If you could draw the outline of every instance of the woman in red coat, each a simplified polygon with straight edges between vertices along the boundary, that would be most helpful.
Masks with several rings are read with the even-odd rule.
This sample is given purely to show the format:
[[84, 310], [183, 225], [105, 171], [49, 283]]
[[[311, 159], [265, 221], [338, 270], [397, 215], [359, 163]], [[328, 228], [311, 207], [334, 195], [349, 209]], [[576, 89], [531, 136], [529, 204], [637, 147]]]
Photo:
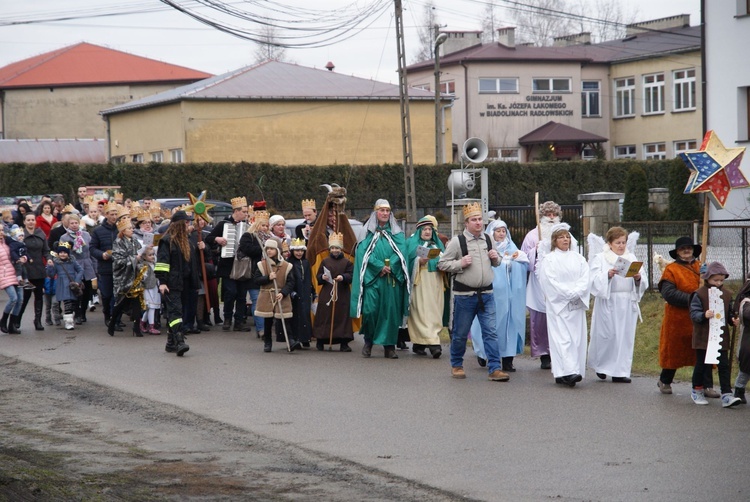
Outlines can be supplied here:
[[54, 224], [58, 221], [52, 213], [53, 207], [49, 201], [42, 201], [37, 209], [36, 227], [43, 231], [47, 239], [49, 238], [50, 232]]

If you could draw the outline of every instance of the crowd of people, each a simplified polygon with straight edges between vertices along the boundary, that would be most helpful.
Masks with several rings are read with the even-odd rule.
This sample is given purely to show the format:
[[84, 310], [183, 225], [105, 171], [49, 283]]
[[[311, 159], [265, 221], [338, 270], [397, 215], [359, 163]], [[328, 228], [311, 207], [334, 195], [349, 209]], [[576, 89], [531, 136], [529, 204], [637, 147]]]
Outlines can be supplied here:
[[[34, 330], [58, 324], [68, 331], [88, 321], [86, 314], [100, 307], [109, 336], [128, 329], [136, 336], [167, 334], [166, 351], [182, 356], [190, 349], [186, 336], [215, 328], [256, 333], [266, 352], [272, 352], [274, 339], [289, 351], [310, 348], [349, 351], [355, 332], [364, 336], [362, 357], [372, 357], [374, 345], [382, 345], [385, 358], [396, 359], [408, 340], [415, 355], [441, 358], [441, 332], [449, 328], [451, 377], [465, 379], [464, 360], [469, 338], [479, 365], [487, 368], [490, 381], [508, 381], [515, 370], [514, 358], [524, 352], [528, 310], [530, 352], [560, 385], [572, 387], [584, 379], [587, 365], [599, 379], [630, 384], [635, 334], [640, 313], [639, 302], [649, 285], [633, 249], [638, 235], [614, 226], [603, 237], [589, 236], [589, 261], [583, 257], [558, 204], [550, 200], [539, 206], [538, 225], [525, 236], [520, 248], [513, 241], [507, 224], [498, 218], [485, 227], [479, 203], [463, 207], [464, 230], [451, 239], [439, 233], [437, 220], [429, 214], [418, 221], [414, 234], [407, 236], [394, 217], [388, 200], [377, 200], [365, 225], [366, 234], [358, 243], [343, 211], [344, 192], [331, 191], [318, 216], [315, 200], [302, 200], [303, 223], [289, 236], [284, 215], [271, 215], [262, 201], [251, 204], [242, 196], [231, 199], [232, 213], [206, 230], [209, 218], [189, 204], [167, 212], [148, 196], [139, 203], [115, 194], [113, 200], [94, 200], [81, 186], [75, 206], [60, 198], [44, 198], [33, 211], [27, 200], [19, 200], [15, 211], [4, 211], [0, 231], [0, 286], [8, 295], [0, 327], [3, 333], [18, 334], [27, 304], [34, 296]], [[687, 236], [678, 239], [658, 286], [666, 302], [659, 351], [659, 391], [669, 395], [677, 368], [694, 366], [692, 400], [707, 405], [706, 397], [719, 397], [726, 408], [745, 402], [744, 391], [750, 376], [750, 334], [743, 333], [750, 324], [750, 280], [734, 302], [722, 286], [728, 274], [719, 262], [700, 269], [700, 248]], [[705, 362], [714, 317], [725, 318], [723, 343], [718, 358], [720, 393], [713, 390], [712, 365]], [[726, 325], [741, 324], [740, 373], [732, 389], [729, 379]], [[709, 305], [709, 290], [720, 290], [726, 311], [720, 316]], [[586, 313], [594, 296], [590, 331]]]

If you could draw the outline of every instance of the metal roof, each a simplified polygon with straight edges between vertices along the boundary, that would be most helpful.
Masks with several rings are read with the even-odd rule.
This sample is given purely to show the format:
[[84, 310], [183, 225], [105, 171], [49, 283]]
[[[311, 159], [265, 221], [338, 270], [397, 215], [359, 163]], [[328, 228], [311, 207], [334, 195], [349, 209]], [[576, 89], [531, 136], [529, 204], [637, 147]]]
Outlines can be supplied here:
[[35, 163], [50, 162], [98, 163], [107, 163], [107, 148], [105, 139], [7, 139], [0, 141], [0, 163], [19, 162]]
[[[100, 114], [106, 115], [186, 100], [237, 100], [241, 101], [256, 100], [399, 100], [399, 89], [397, 85], [341, 74], [326, 70], [312, 68], [276, 61], [267, 61], [258, 65], [245, 67], [223, 74], [104, 110]], [[410, 88], [409, 93], [410, 100], [434, 100], [434, 93], [422, 89]]]
[[0, 89], [96, 85], [132, 83], [151, 83], [195, 81], [211, 76], [211, 74], [83, 42], [0, 67]]
[[569, 126], [551, 121], [519, 138], [518, 142], [522, 145], [553, 143], [597, 143], [609, 141], [607, 138]]

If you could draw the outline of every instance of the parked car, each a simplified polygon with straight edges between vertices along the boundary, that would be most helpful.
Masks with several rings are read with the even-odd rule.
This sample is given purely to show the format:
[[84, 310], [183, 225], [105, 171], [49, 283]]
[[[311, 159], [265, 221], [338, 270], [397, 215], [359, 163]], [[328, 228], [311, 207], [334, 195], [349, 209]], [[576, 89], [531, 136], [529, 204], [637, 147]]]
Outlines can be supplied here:
[[[366, 235], [366, 231], [362, 223], [355, 219], [349, 218], [349, 222], [358, 241], [362, 240]], [[299, 218], [295, 219], [291, 219], [285, 220], [285, 228], [287, 233], [293, 238], [295, 237], [295, 233], [296, 227], [300, 224], [304, 222], [304, 218]]]

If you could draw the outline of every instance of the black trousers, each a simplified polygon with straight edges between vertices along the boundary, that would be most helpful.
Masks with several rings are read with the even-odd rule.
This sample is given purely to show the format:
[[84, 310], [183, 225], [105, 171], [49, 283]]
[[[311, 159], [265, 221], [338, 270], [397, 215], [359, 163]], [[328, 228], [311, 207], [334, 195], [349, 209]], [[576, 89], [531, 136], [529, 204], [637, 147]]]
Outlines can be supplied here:
[[[706, 350], [702, 349], [695, 349], [697, 358], [692, 377], [692, 386], [695, 388], [706, 386], [706, 382], [712, 382], [712, 371], [713, 365], [705, 363]], [[718, 367], [718, 371], [720, 387], [722, 394], [728, 393], [732, 391], [730, 371], [729, 368], [727, 351], [719, 350]]]
[[230, 279], [227, 277], [221, 277], [221, 295], [224, 306], [224, 317], [225, 321], [231, 319], [234, 312], [235, 322], [242, 322], [246, 318], [247, 312], [247, 306], [246, 299], [248, 288], [250, 281], [238, 281]]
[[32, 293], [34, 294], [34, 301], [35, 319], [41, 319], [41, 315], [43, 307], [44, 285], [44, 278], [39, 279], [32, 279], [28, 280], [34, 285], [34, 290], [24, 290], [22, 305], [18, 318], [22, 317]]
[[189, 290], [179, 291], [181, 290], [171, 290], [162, 295], [163, 301], [166, 308], [166, 316], [169, 329], [172, 333], [183, 333], [184, 331], [182, 314], [183, 316], [183, 305], [190, 300], [190, 294]]

